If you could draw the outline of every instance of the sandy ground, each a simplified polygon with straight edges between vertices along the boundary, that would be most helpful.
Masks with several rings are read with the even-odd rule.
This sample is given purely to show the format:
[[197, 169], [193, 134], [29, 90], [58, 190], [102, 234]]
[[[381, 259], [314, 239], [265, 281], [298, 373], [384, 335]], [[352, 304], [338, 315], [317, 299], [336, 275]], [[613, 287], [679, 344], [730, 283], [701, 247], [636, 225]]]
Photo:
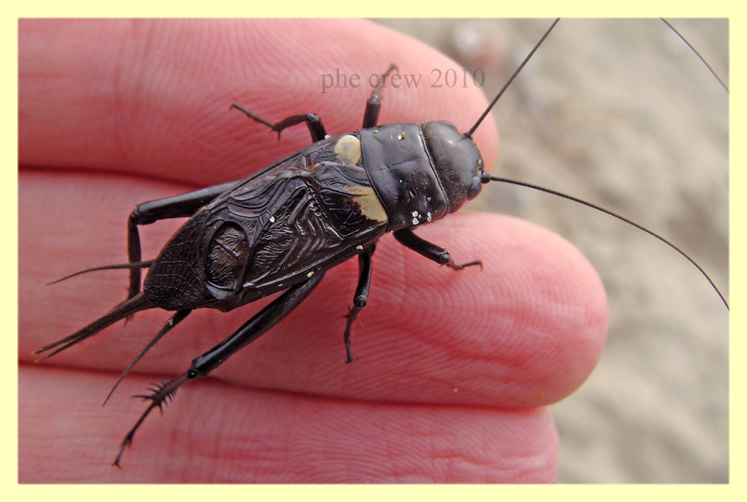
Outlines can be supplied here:
[[[600, 204], [654, 230], [686, 250], [710, 275], [728, 297], [728, 94], [689, 49], [661, 21], [563, 20], [495, 111], [503, 141], [496, 174], [552, 187]], [[600, 364], [579, 392], [552, 407], [562, 442], [558, 482], [728, 482], [728, 312], [700, 273], [677, 253], [646, 234], [574, 203], [524, 189], [492, 184], [470, 208], [517, 215], [559, 232], [581, 249], [600, 272], [610, 300], [610, 332]], [[540, 20], [379, 20], [382, 24], [420, 39], [470, 67], [485, 71], [484, 91], [491, 97], [551, 22]], [[724, 21], [672, 20], [728, 84], [728, 23]]]

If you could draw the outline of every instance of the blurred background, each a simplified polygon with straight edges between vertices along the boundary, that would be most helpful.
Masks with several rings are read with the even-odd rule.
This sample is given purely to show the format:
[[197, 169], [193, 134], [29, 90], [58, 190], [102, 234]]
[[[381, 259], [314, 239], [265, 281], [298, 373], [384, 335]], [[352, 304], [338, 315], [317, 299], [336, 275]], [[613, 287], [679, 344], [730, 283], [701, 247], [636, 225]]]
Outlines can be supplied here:
[[[501, 134], [501, 154], [493, 174], [542, 185], [585, 199], [634, 220], [678, 245], [705, 269], [728, 299], [728, 94], [699, 59], [661, 20], [577, 20], [563, 19], [493, 111]], [[501, 212], [530, 220], [565, 236], [587, 256], [602, 277], [610, 304], [610, 331], [599, 366], [578, 392], [551, 407], [561, 439], [558, 483], [607, 482], [728, 482], [728, 312], [708, 283], [689, 262], [653, 237], [587, 207], [527, 189], [493, 183], [468, 207], [473, 210]], [[374, 21], [407, 34], [447, 54], [468, 70], [485, 72], [483, 90], [490, 100], [549, 26], [551, 20], [378, 20]], [[671, 20], [673, 24], [696, 48], [728, 85], [728, 20]]]

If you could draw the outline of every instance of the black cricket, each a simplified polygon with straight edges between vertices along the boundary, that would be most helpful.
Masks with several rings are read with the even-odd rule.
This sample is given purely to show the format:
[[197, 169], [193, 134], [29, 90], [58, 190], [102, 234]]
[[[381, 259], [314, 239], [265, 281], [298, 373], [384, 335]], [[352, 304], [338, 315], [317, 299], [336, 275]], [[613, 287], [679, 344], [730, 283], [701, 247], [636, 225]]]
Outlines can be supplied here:
[[[273, 124], [234, 104], [230, 106], [279, 133], [285, 128], [305, 122], [314, 143], [244, 179], [138, 205], [128, 219], [128, 264], [97, 267], [64, 278], [96, 270], [127, 268], [131, 271], [128, 299], [97, 320], [69, 336], [38, 349], [35, 354], [53, 350], [45, 359], [90, 337], [105, 328], [140, 311], [156, 308], [176, 312], [124, 372], [112, 392], [137, 361], [164, 335], [197, 308], [211, 308], [226, 312], [279, 291], [285, 292], [218, 345], [193, 360], [189, 369], [174, 379], [156, 384], [150, 394], [139, 396], [151, 402], [123, 440], [113, 465], [118, 466], [125, 448], [149, 412], [172, 398], [178, 387], [191, 380], [206, 376], [240, 349], [260, 337], [297, 307], [318, 286], [326, 271], [357, 255], [360, 275], [344, 333], [347, 363], [353, 362], [350, 346], [351, 327], [368, 300], [372, 274], [372, 258], [378, 239], [390, 231], [401, 244], [437, 263], [457, 270], [482, 264], [479, 260], [457, 265], [446, 250], [415, 235], [413, 227], [443, 218], [477, 196], [488, 181], [503, 181], [541, 190], [593, 207], [635, 226], [660, 239], [691, 261], [719, 291], [701, 268], [676, 246], [637, 224], [597, 206], [554, 191], [489, 175], [471, 136], [559, 20], [555, 21], [467, 134], [459, 132], [453, 124], [443, 121], [377, 126], [384, 80], [397, 68], [393, 65], [382, 75], [366, 104], [362, 130], [333, 137], [328, 136], [320, 118], [312, 113], [292, 116]], [[154, 260], [142, 261], [138, 227], [164, 219], [189, 217]], [[141, 268], [148, 271], [141, 288]]]

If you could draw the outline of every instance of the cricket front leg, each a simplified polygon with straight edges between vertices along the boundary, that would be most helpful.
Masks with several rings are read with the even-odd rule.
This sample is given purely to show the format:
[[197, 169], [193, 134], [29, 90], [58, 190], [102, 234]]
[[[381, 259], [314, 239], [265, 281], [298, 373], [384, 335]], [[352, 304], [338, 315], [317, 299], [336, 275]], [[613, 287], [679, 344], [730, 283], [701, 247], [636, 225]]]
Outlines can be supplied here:
[[479, 265], [482, 269], [482, 264], [481, 260], [476, 260], [462, 264], [456, 264], [451, 257], [447, 250], [429, 242], [415, 235], [412, 230], [407, 228], [392, 232], [398, 242], [427, 258], [441, 265], [445, 265], [455, 270], [461, 270], [466, 267]]

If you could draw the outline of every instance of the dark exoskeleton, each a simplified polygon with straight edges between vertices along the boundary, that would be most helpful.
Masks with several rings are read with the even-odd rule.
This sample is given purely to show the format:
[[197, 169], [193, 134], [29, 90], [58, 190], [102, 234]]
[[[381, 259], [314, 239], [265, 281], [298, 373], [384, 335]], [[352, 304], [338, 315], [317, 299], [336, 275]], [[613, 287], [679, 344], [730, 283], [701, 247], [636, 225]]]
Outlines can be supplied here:
[[[449, 122], [401, 123], [377, 126], [383, 81], [395, 68], [392, 64], [367, 102], [361, 131], [329, 138], [319, 117], [314, 114], [295, 115], [273, 125], [235, 104], [231, 105], [280, 133], [284, 128], [306, 122], [313, 144], [263, 169], [247, 179], [141, 204], [131, 213], [128, 223], [129, 265], [98, 268], [130, 268], [129, 298], [115, 309], [70, 336], [39, 349], [37, 353], [55, 349], [48, 357], [93, 335], [112, 324], [139, 311], [155, 308], [177, 312], [127, 369], [125, 374], [156, 341], [196, 308], [212, 308], [226, 312], [282, 290], [286, 291], [221, 343], [192, 361], [190, 368], [179, 377], [159, 385], [147, 398], [152, 403], [123, 441], [115, 465], [145, 416], [156, 406], [160, 407], [184, 382], [207, 375], [238, 350], [261, 336], [298, 306], [320, 282], [326, 271], [353, 257], [359, 258], [359, 279], [344, 335], [348, 363], [352, 361], [350, 342], [351, 326], [368, 299], [372, 273], [371, 257], [379, 238], [390, 231], [401, 244], [438, 263], [458, 270], [471, 265], [482, 265], [478, 260], [457, 266], [446, 250], [414, 235], [412, 228], [444, 217], [478, 195], [487, 180], [480, 152], [474, 142]], [[141, 261], [138, 226], [176, 217], [189, 217], [153, 261]], [[140, 269], [148, 267], [147, 275], [141, 285]]]
[[[480, 193], [482, 185], [492, 180], [527, 186], [579, 202], [629, 223], [671, 246], [699, 269], [729, 308], [727, 302], [702, 268], [676, 246], [640, 225], [593, 204], [546, 188], [488, 175], [472, 134], [555, 25], [557, 19], [469, 131], [461, 134], [452, 123], [441, 121], [377, 126], [383, 85], [394, 64], [382, 76], [366, 104], [362, 130], [329, 138], [319, 117], [312, 113], [292, 116], [273, 124], [234, 104], [235, 108], [279, 133], [289, 126], [306, 123], [314, 143], [245, 179], [138, 205], [128, 219], [128, 263], [85, 270], [130, 268], [129, 298], [107, 314], [73, 334], [39, 349], [36, 354], [54, 349], [46, 358], [78, 343], [118, 321], [146, 309], [158, 308], [176, 313], [123, 373], [112, 392], [137, 361], [162, 337], [196, 308], [211, 308], [226, 312], [279, 291], [283, 293], [218, 345], [193, 360], [189, 369], [178, 377], [156, 385], [151, 394], [141, 396], [151, 403], [123, 440], [114, 464], [118, 466], [122, 453], [149, 412], [171, 398], [179, 386], [195, 378], [204, 377], [240, 349], [260, 337], [297, 307], [319, 284], [326, 271], [357, 255], [359, 262], [359, 278], [344, 334], [347, 362], [352, 362], [350, 340], [351, 326], [368, 301], [372, 273], [371, 259], [378, 239], [390, 231], [400, 243], [439, 264], [457, 270], [482, 263], [478, 260], [457, 266], [447, 251], [416, 236], [412, 229], [454, 212]], [[142, 262], [138, 227], [164, 219], [189, 217], [165, 245], [156, 259]], [[149, 268], [141, 290], [141, 268]]]

